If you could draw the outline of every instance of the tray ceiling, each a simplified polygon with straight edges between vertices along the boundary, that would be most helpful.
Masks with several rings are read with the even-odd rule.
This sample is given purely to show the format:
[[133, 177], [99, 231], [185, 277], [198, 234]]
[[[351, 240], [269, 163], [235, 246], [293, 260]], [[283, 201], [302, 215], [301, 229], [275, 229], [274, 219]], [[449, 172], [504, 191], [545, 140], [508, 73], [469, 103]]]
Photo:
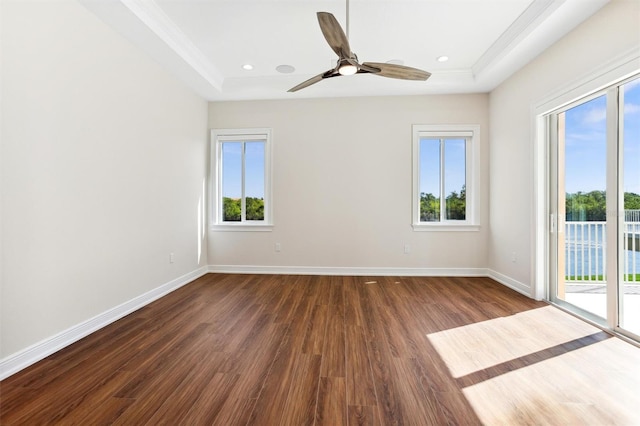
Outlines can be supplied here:
[[[295, 93], [286, 93], [289, 88], [334, 66], [337, 58], [322, 36], [316, 17], [318, 11], [332, 12], [346, 30], [346, 3], [341, 1], [273, 0], [80, 0], [86, 7], [208, 100], [281, 99], [352, 96], [427, 94], [488, 92], [606, 4], [609, 0], [350, 0], [349, 37], [350, 45], [361, 61], [378, 62], [392, 61], [432, 72], [428, 81], [407, 81], [377, 77], [369, 74], [329, 79]], [[437, 61], [442, 55], [450, 58], [445, 62]], [[243, 69], [246, 64], [253, 66], [251, 70]]]

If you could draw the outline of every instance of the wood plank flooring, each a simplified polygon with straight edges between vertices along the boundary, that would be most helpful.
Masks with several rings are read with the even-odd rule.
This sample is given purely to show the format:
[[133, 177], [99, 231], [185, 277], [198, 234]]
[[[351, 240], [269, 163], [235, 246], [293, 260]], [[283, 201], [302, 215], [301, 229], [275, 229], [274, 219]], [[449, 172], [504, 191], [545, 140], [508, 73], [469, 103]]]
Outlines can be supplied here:
[[530, 300], [487, 278], [362, 277], [243, 275], [209, 274], [24, 370], [0, 382], [0, 425], [70, 424], [169, 425], [307, 425], [640, 424], [640, 350], [546, 304]]

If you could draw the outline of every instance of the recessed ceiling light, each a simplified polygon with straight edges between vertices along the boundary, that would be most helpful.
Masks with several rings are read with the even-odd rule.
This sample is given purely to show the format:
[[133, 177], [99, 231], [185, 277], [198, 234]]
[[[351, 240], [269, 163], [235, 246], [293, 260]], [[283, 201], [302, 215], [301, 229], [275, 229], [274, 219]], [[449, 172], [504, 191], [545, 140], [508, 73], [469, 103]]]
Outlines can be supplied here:
[[444, 55], [442, 56], [437, 57], [437, 61], [440, 62], [445, 62], [449, 60], [449, 57]]
[[242, 67], [244, 70], [250, 71], [248, 70], [253, 70], [254, 67], [250, 64], [246, 64], [242, 65]]
[[276, 67], [276, 71], [277, 71], [284, 74], [294, 73], [295, 69], [293, 66], [285, 64], [281, 64], [283, 65], [279, 65]]

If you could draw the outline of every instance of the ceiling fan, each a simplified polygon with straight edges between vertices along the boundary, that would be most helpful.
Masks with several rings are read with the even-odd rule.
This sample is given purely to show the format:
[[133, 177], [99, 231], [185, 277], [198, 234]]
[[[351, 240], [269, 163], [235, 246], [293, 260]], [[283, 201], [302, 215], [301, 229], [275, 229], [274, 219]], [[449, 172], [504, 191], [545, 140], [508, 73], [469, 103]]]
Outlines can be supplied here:
[[[288, 90], [288, 92], [295, 92], [318, 82], [324, 79], [341, 76], [352, 75], [358, 73], [369, 73], [380, 76], [385, 77], [408, 80], [426, 80], [430, 77], [430, 73], [419, 69], [395, 64], [387, 63], [367, 62], [359, 63], [356, 54], [351, 51], [347, 37], [333, 14], [326, 12], [317, 12], [318, 21], [322, 32], [327, 42], [334, 52], [338, 55], [338, 59], [336, 67], [311, 78]], [[347, 33], [349, 26], [349, 5], [347, 0]]]

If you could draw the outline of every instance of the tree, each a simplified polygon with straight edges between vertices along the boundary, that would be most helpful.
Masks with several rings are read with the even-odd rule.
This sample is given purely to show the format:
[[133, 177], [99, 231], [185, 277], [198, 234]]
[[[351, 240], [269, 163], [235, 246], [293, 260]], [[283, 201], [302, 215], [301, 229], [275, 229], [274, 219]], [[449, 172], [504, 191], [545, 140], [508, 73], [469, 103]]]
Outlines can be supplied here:
[[466, 220], [466, 188], [464, 184], [459, 194], [454, 190], [446, 199], [447, 219], [452, 220]]
[[433, 221], [440, 221], [440, 200], [430, 193], [420, 193], [420, 222]]
[[[606, 221], [606, 192], [597, 190], [587, 193], [579, 192], [566, 194], [565, 203], [567, 221]], [[640, 210], [640, 195], [630, 192], [624, 192], [624, 210]]]
[[[445, 200], [446, 212], [448, 220], [466, 220], [466, 188], [463, 184], [459, 194], [457, 191], [453, 191]], [[420, 222], [435, 221], [440, 221], [440, 198], [430, 193], [420, 193]]]
[[567, 194], [565, 199], [566, 217], [567, 221], [606, 221], [606, 191], [596, 191], [586, 193], [578, 192], [574, 194]]
[[264, 199], [260, 198], [246, 197], [245, 202], [246, 200], [246, 220], [264, 220]]
[[[246, 209], [245, 220], [264, 220], [264, 198], [245, 197], [245, 207]], [[241, 199], [234, 199], [227, 197], [223, 197], [223, 221], [241, 221]]]
[[624, 197], [624, 209], [627, 210], [640, 210], [640, 195], [633, 193], [629, 192], [625, 192]]
[[223, 197], [223, 221], [241, 221], [241, 199], [234, 199], [227, 197]]

